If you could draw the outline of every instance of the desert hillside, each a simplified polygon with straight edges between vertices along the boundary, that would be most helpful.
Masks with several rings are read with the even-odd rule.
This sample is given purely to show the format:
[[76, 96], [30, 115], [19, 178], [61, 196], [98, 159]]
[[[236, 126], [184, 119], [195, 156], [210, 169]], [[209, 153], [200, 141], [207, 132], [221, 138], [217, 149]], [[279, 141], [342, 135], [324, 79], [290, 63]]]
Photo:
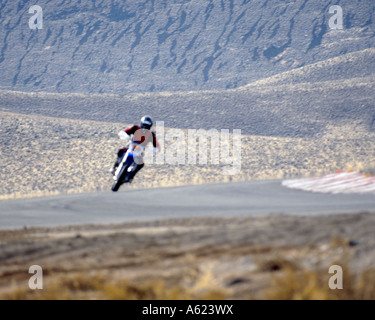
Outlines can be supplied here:
[[374, 71], [375, 49], [367, 49], [303, 67], [250, 83], [237, 89], [178, 92], [136, 93], [123, 95], [119, 94], [100, 94], [29, 92], [0, 90], [0, 111], [13, 112], [82, 120], [89, 120], [122, 123], [138, 123], [142, 114], [151, 114], [155, 121], [164, 121], [165, 127], [207, 129], [241, 129], [243, 134], [281, 137], [312, 137], [322, 135], [332, 126], [350, 125], [355, 132], [358, 126], [363, 128], [368, 132], [375, 132], [375, 90]]
[[[0, 81], [0, 145], [2, 164], [2, 184], [0, 193], [2, 197], [18, 197], [61, 192], [76, 192], [106, 190], [110, 179], [107, 173], [118, 147], [117, 132], [127, 125], [137, 123], [144, 114], [150, 114], [156, 123], [163, 121], [165, 128], [192, 129], [242, 130], [241, 172], [235, 176], [223, 177], [220, 166], [151, 165], [139, 177], [138, 186], [142, 187], [235, 181], [303, 176], [349, 168], [372, 168], [374, 159], [375, 109], [375, 61], [373, 13], [373, 1], [281, 1], [209, 1], [203, 4], [197, 1], [64, 1], [42, 1], [38, 4], [43, 10], [43, 29], [30, 30], [27, 25], [29, 2], [2, 1], [0, 14], [4, 21], [0, 34], [0, 67], [2, 74]], [[329, 29], [329, 8], [333, 4], [342, 6], [344, 22], [343, 30]]]
[[[29, 19], [33, 16], [28, 11], [35, 2], [4, 0], [0, 4], [0, 17], [2, 24], [0, 31], [0, 68], [1, 72], [0, 87], [4, 89], [35, 92], [121, 93], [225, 89], [236, 88], [266, 77], [350, 53], [374, 47], [374, 28], [373, 19], [375, 7], [372, 0], [347, 0], [327, 1], [305, 0], [287, 1], [249, 0], [170, 1], [160, 0], [126, 1], [90, 0], [56, 1], [40, 0], [37, 4], [43, 9], [43, 28], [34, 30], [29, 29]], [[343, 30], [331, 30], [329, 26], [330, 15], [329, 8], [333, 5], [340, 5], [343, 11]]]
[[[116, 152], [122, 145], [116, 134], [125, 124], [65, 119], [0, 112], [0, 162], [2, 170], [0, 172], [0, 200], [51, 195], [65, 193], [77, 193], [110, 190], [111, 176], [108, 171], [114, 161]], [[200, 165], [198, 161], [196, 165], [189, 165], [187, 161], [189, 149], [193, 147], [198, 153], [200, 140], [195, 146], [188, 145], [188, 137], [187, 130], [182, 130], [185, 134], [185, 164], [167, 163], [159, 164], [152, 161], [139, 173], [134, 184], [126, 188], [144, 188], [241, 181], [260, 179], [277, 179], [324, 174], [339, 170], [366, 170], [375, 166], [374, 157], [375, 152], [374, 133], [368, 133], [365, 126], [331, 126], [320, 137], [308, 138], [273, 137], [251, 135], [241, 135], [241, 156], [240, 171], [234, 175], [223, 175], [223, 167], [227, 167], [222, 158], [219, 164], [212, 164], [210, 157], [211, 151], [209, 143], [207, 152], [208, 158], [207, 165]], [[167, 139], [170, 128], [164, 128], [165, 137], [159, 136], [160, 140]], [[232, 154], [233, 141], [230, 137]], [[348, 137], [348, 130], [353, 133]]]

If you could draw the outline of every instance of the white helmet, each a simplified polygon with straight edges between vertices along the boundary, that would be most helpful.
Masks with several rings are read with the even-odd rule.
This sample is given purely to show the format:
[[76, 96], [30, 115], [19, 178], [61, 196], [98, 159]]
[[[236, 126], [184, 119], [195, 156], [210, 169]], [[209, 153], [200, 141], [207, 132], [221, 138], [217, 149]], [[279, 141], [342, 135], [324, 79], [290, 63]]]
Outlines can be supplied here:
[[143, 129], [147, 129], [150, 130], [153, 124], [152, 118], [149, 116], [144, 116], [143, 118], [142, 116], [141, 123], [140, 127]]

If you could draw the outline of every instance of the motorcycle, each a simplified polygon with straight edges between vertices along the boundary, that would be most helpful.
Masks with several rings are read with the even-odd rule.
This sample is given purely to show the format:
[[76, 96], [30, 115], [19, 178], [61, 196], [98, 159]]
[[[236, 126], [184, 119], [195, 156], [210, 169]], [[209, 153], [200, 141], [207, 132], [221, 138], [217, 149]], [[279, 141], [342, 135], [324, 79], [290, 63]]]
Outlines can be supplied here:
[[136, 169], [138, 165], [137, 159], [142, 159], [144, 152], [144, 147], [136, 142], [132, 142], [129, 146], [127, 151], [119, 162], [119, 165], [113, 176], [114, 182], [112, 186], [112, 191], [117, 192], [124, 183], [131, 183], [133, 173]]

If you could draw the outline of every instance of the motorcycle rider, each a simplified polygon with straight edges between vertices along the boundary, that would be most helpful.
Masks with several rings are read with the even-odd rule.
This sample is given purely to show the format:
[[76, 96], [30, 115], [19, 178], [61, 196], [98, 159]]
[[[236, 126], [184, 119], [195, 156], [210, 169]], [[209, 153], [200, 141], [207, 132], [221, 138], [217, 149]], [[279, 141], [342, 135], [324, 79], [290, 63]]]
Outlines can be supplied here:
[[[155, 132], [150, 130], [153, 125], [153, 121], [151, 117], [146, 115], [147, 116], [143, 116], [140, 122], [140, 125], [134, 125], [126, 129], [119, 132], [118, 135], [121, 140], [128, 141], [127, 145], [119, 150], [117, 154], [117, 159], [113, 167], [110, 171], [114, 176], [116, 170], [120, 163], [123, 157], [128, 150], [128, 148], [132, 141], [138, 143], [144, 147], [149, 143], [152, 142], [153, 146], [153, 150], [154, 154], [160, 151], [160, 146], [157, 140]], [[144, 167], [144, 163], [142, 158], [137, 161], [137, 165], [135, 170], [130, 178], [130, 182], [134, 179], [135, 175]]]

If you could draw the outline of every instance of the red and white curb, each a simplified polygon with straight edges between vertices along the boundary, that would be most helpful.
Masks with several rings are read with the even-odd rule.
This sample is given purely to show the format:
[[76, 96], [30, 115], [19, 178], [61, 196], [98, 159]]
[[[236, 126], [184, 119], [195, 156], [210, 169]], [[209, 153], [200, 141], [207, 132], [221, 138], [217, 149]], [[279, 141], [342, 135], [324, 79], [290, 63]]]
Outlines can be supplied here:
[[339, 172], [337, 173], [330, 174], [323, 176], [311, 178], [296, 179], [284, 180], [282, 183], [283, 186], [293, 189], [297, 189], [314, 192], [330, 193], [334, 194], [345, 193], [375, 194], [375, 177], [354, 172]]

